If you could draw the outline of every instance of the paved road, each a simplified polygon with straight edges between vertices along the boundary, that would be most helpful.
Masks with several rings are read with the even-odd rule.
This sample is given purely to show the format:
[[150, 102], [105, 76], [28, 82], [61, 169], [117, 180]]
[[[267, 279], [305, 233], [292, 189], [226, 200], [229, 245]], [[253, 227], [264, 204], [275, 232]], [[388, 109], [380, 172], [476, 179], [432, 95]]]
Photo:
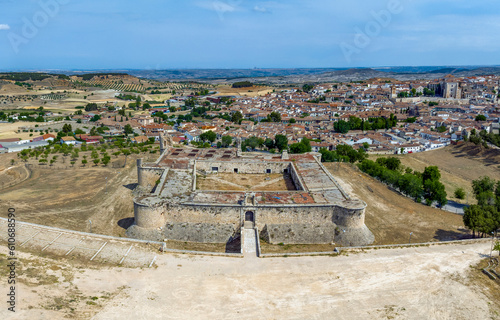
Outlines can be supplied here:
[[465, 214], [464, 213], [464, 210], [467, 205], [458, 203], [450, 200], [448, 200], [448, 204], [442, 208], [444, 210], [455, 213], [461, 215]]

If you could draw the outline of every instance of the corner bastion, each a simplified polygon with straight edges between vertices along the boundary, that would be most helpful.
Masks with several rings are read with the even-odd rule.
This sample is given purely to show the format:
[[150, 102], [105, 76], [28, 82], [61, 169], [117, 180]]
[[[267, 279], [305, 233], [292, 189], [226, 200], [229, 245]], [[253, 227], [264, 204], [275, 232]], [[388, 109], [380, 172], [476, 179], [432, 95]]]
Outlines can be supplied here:
[[277, 155], [265, 153], [241, 153], [234, 149], [208, 149], [174, 148], [162, 145], [162, 154], [155, 163], [143, 164], [141, 159], [137, 161], [138, 181], [134, 203], [135, 223], [127, 229], [127, 235], [138, 239], [161, 241], [165, 239], [210, 243], [228, 243], [239, 236], [243, 227], [257, 227], [261, 237], [270, 243], [299, 244], [334, 243], [346, 246], [358, 246], [372, 244], [375, 238], [365, 224], [365, 203], [358, 199], [353, 199], [343, 190], [330, 173], [321, 163], [321, 155], [316, 153], [297, 155]]

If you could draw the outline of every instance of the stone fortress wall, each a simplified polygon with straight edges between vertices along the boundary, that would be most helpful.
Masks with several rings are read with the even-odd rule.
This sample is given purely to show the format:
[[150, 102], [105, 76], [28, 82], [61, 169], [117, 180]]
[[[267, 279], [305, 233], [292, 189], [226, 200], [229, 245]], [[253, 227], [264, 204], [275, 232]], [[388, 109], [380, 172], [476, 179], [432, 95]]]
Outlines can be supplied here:
[[[205, 174], [228, 173], [249, 174], [278, 173], [286, 173], [290, 175], [298, 191], [289, 191], [269, 192], [269, 194], [288, 196], [308, 192], [307, 186], [303, 182], [293, 161], [265, 161], [238, 157], [227, 161], [217, 160], [193, 160], [189, 162], [186, 178], [192, 180], [184, 182], [189, 186], [189, 191], [176, 200], [163, 196], [162, 190], [168, 184], [167, 173], [171, 168], [162, 167], [158, 160], [155, 164], [145, 165], [138, 161], [138, 177], [142, 195], [134, 198], [134, 211], [135, 223], [127, 230], [127, 234], [132, 237], [158, 241], [166, 239], [211, 243], [226, 243], [238, 237], [246, 221], [251, 221], [260, 231], [260, 236], [270, 243], [306, 244], [317, 243], [335, 243], [341, 245], [366, 245], [374, 242], [374, 237], [364, 222], [366, 204], [362, 201], [345, 197], [337, 203], [267, 203], [257, 198], [255, 192], [206, 191], [195, 190], [197, 171]], [[233, 197], [240, 200], [212, 203], [196, 200], [199, 195], [209, 197], [220, 196]], [[160, 184], [152, 188], [152, 182], [156, 183], [161, 178]], [[168, 153], [168, 147], [163, 153]], [[262, 195], [267, 192], [257, 192]]]

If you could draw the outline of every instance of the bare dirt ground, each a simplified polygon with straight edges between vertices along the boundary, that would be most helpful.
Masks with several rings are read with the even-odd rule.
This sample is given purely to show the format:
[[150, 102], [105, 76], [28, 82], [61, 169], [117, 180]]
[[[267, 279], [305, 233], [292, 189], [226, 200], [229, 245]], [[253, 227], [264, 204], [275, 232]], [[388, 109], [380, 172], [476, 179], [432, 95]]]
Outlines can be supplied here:
[[3, 190], [0, 194], [0, 216], [6, 217], [8, 207], [15, 207], [19, 215], [18, 219], [22, 221], [86, 232], [90, 231], [90, 219], [92, 223], [92, 232], [106, 235], [125, 236], [125, 229], [132, 222], [133, 214], [132, 190], [137, 182], [137, 173], [133, 157], [129, 157], [126, 168], [96, 167], [90, 167], [79, 169], [60, 170], [54, 169], [34, 169], [31, 178], [17, 185]]
[[[445, 148], [427, 152], [395, 156], [401, 159], [402, 165], [422, 172], [428, 166], [438, 166], [442, 176], [441, 181], [445, 186], [448, 198], [460, 203], [467, 203], [467, 199], [461, 200], [454, 198], [454, 192], [456, 188], [461, 187], [465, 189], [468, 194], [469, 203], [475, 203], [471, 185], [472, 181], [484, 176], [488, 176], [496, 180], [500, 180], [500, 150], [490, 149], [485, 149], [472, 144], [467, 144], [459, 146], [449, 146]], [[379, 157], [389, 157], [387, 156], [369, 156], [373, 160]]]
[[[62, 264], [48, 257], [36, 257], [19, 251], [22, 266], [18, 274], [20, 281], [17, 285], [17, 311], [14, 318], [5, 308], [0, 309], [0, 318], [7, 319], [164, 319], [421, 319], [500, 319], [499, 302], [489, 293], [500, 286], [480, 274], [475, 267], [489, 250], [489, 242], [466, 245], [450, 245], [387, 250], [375, 250], [332, 257], [313, 257], [246, 259], [165, 254], [158, 257], [157, 268], [143, 269], [88, 267], [78, 263]], [[6, 295], [6, 287], [2, 285], [1, 294]], [[0, 253], [5, 255], [6, 249], [2, 245]], [[5, 256], [1, 255], [0, 260], [5, 266]], [[6, 268], [2, 268], [2, 279]], [[484, 288], [484, 280], [489, 287]]]
[[253, 191], [284, 191], [295, 190], [294, 185], [289, 175], [277, 174], [242, 174], [220, 173], [216, 175], [209, 175], [205, 176], [199, 175], [197, 178], [197, 188], [201, 190], [214, 190]]
[[26, 126], [33, 125], [33, 123], [31, 122], [18, 122], [14, 123], [0, 123], [0, 139], [8, 139], [12, 138], [27, 139], [32, 139], [37, 136], [38, 136], [38, 133], [31, 133], [34, 135], [30, 137], [30, 133], [28, 132], [24, 132], [18, 133], [17, 132], [18, 127], [22, 126]]
[[220, 96], [229, 95], [236, 95], [252, 97], [261, 96], [265, 95], [273, 91], [273, 88], [270, 87], [256, 86], [244, 88], [233, 88], [230, 86], [223, 85], [225, 86], [219, 86], [215, 89], [218, 93], [216, 95]]
[[387, 186], [360, 171], [357, 167], [347, 164], [340, 164], [326, 163], [325, 165], [331, 172], [347, 193], [359, 198], [367, 203], [365, 223], [375, 236], [375, 244], [393, 244], [408, 243], [410, 239], [410, 233], [412, 233], [411, 242], [422, 242], [456, 240], [469, 237], [469, 231], [464, 228], [462, 216], [442, 210], [419, 204], [410, 199], [390, 190]]

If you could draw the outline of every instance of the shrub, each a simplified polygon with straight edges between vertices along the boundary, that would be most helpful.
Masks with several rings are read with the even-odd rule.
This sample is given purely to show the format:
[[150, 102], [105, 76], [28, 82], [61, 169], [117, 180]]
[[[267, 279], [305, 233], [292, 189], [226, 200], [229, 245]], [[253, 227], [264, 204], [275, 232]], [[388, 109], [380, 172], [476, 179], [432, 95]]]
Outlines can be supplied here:
[[465, 199], [466, 194], [463, 188], [458, 188], [454, 191], [454, 195], [457, 199], [461, 199], [461, 200]]

